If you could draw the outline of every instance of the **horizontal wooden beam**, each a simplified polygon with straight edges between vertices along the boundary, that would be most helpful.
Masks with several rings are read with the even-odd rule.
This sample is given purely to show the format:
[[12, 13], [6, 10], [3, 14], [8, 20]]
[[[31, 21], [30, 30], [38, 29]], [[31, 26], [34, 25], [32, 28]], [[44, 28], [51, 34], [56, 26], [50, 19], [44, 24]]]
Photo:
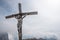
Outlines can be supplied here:
[[27, 13], [23, 13], [13, 14], [5, 17], [6, 19], [9, 18], [15, 17], [19, 15], [23, 16], [24, 15], [36, 15], [38, 13], [36, 12], [25, 12]]
[[36, 12], [25, 12], [27, 13], [22, 13], [22, 15], [36, 15], [38, 13]]

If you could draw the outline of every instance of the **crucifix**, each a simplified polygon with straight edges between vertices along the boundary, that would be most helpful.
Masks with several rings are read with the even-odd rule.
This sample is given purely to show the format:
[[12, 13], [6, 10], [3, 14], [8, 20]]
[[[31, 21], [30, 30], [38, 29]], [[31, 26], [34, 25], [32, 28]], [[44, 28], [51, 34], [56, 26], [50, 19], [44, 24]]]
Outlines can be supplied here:
[[21, 6], [20, 2], [18, 5], [19, 5], [19, 13], [17, 14], [13, 14], [5, 17], [6, 19], [15, 17], [18, 21], [17, 26], [18, 32], [19, 40], [22, 40], [22, 22], [24, 17], [25, 19], [25, 16], [30, 15], [34, 15], [38, 13], [36, 12], [28, 12], [22, 13]]

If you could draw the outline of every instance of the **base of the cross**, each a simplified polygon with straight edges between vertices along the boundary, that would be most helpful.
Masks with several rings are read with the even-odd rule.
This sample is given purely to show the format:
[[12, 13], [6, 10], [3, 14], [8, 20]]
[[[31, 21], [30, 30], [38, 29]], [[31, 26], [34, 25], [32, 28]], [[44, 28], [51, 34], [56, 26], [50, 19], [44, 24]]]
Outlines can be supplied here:
[[20, 40], [22, 40], [22, 33], [18, 33], [19, 39]]

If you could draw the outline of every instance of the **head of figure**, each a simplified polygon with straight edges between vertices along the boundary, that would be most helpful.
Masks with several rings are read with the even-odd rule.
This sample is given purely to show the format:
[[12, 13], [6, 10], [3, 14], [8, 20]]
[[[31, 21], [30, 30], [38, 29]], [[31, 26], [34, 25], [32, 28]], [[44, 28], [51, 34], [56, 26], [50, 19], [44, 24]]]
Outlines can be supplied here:
[[19, 15], [14, 17], [17, 19], [19, 19], [23, 16]]

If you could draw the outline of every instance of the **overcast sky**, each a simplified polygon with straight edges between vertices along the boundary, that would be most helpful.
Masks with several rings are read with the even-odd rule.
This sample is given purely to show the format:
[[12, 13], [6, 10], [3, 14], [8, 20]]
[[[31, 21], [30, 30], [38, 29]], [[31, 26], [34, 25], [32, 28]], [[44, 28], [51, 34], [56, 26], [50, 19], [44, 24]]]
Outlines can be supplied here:
[[26, 16], [23, 21], [23, 35], [25, 38], [26, 34], [28, 36], [32, 35], [30, 36], [36, 37], [37, 36], [38, 37], [43, 36], [54, 35], [58, 37], [56, 38], [60, 38], [60, 0], [0, 0], [0, 32], [8, 32], [12, 33], [17, 32], [17, 20], [15, 18], [9, 19], [5, 19], [5, 16], [10, 15], [16, 13], [18, 13], [19, 12], [18, 7], [18, 3], [21, 3], [22, 5], [22, 12], [26, 12], [37, 11], [38, 13], [38, 15], [34, 15]]

